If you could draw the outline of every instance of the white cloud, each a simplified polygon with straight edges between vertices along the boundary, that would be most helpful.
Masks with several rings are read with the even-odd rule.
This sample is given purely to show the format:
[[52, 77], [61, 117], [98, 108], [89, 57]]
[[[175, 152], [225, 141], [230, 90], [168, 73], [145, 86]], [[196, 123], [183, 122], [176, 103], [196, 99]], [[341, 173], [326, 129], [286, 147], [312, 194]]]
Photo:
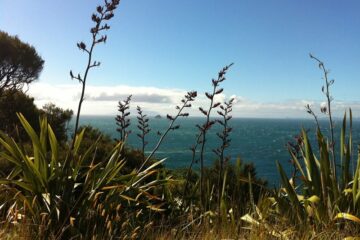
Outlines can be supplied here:
[[[116, 114], [118, 101], [122, 100], [131, 94], [133, 95], [132, 106], [140, 105], [146, 110], [161, 113], [175, 107], [175, 104], [180, 102], [181, 98], [186, 94], [186, 91], [175, 89], [163, 89], [151, 87], [112, 86], [92, 86], [90, 85], [86, 87], [85, 100], [83, 103], [82, 114], [93, 115], [97, 115]], [[34, 83], [29, 90], [28, 93], [35, 98], [35, 102], [39, 107], [49, 102], [52, 102], [61, 107], [76, 110], [81, 92], [81, 85], [76, 84], [70, 85], [51, 85], [43, 83]]]
[[[187, 91], [180, 89], [167, 89], [151, 87], [134, 87], [122, 85], [116, 86], [94, 86], [90, 85], [86, 87], [85, 101], [83, 103], [82, 114], [87, 115], [115, 115], [117, 112], [117, 105], [119, 100], [125, 99], [128, 95], [132, 94], [133, 98], [131, 105], [132, 112], [135, 112], [136, 106], [140, 105], [144, 111], [150, 114], [159, 114], [164, 115], [167, 113], [172, 114], [176, 112], [175, 107], [185, 95]], [[233, 116], [238, 117], [247, 117], [298, 118], [309, 117], [305, 110], [304, 106], [308, 104], [312, 106], [313, 110], [321, 116], [320, 109], [322, 102], [311, 100], [292, 100], [277, 102], [258, 102], [235, 95], [227, 96], [223, 93], [216, 96], [215, 102], [222, 102], [231, 98], [236, 98], [233, 110]], [[28, 93], [35, 98], [35, 103], [40, 107], [49, 102], [52, 102], [61, 107], [76, 110], [81, 90], [81, 85], [77, 84], [69, 85], [52, 85], [44, 83], [35, 83], [30, 86]], [[356, 112], [360, 114], [360, 102], [352, 102], [334, 101], [332, 107], [333, 112], [335, 116], [341, 116], [347, 107], [351, 107], [356, 117]], [[203, 93], [198, 93], [198, 97], [193, 104], [193, 108], [189, 112], [191, 116], [200, 116], [201, 113], [196, 109], [200, 106], [207, 108], [210, 103]]]

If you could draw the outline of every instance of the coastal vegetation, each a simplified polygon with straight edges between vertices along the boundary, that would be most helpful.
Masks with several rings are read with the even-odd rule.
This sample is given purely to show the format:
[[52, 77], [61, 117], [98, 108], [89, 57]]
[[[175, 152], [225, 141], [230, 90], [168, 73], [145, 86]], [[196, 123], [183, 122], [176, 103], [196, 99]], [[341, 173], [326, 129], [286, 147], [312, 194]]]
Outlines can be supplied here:
[[[68, 123], [74, 113], [70, 110], [63, 110], [51, 102], [39, 110], [34, 103], [34, 99], [23, 92], [24, 85], [30, 84], [37, 79], [44, 62], [32, 47], [0, 31], [0, 227], [0, 237], [6, 239], [224, 239], [355, 239], [360, 233], [360, 154], [355, 154], [352, 136], [352, 113], [351, 108], [344, 114], [339, 142], [335, 140], [331, 103], [333, 98], [330, 91], [334, 81], [329, 79], [329, 72], [322, 61], [310, 54], [323, 73], [324, 85], [322, 89], [326, 102], [321, 111], [328, 119], [329, 127], [320, 126], [316, 112], [310, 105], [306, 105], [306, 111], [314, 117], [316, 138], [315, 144], [309, 141], [309, 132], [302, 128], [295, 142], [288, 145], [289, 155], [294, 169], [290, 177], [279, 162], [275, 162], [278, 170], [281, 188], [268, 187], [267, 181], [259, 177], [253, 164], [244, 162], [239, 158], [232, 161], [226, 152], [231, 143], [231, 113], [235, 101], [232, 97], [223, 102], [218, 101], [216, 96], [226, 91], [220, 86], [226, 79], [227, 72], [231, 71], [232, 63], [222, 68], [211, 82], [210, 91], [205, 93], [209, 105], [198, 109], [203, 116], [202, 124], [198, 124], [191, 148], [192, 158], [188, 167], [184, 169], [167, 169], [164, 163], [167, 159], [156, 159], [156, 153], [171, 131], [179, 131], [178, 119], [189, 117], [188, 111], [199, 95], [197, 91], [188, 91], [176, 108], [176, 115], [167, 114], [168, 127], [163, 132], [157, 132], [158, 139], [149, 154], [145, 150], [148, 144], [147, 135], [152, 129], [141, 105], [136, 107], [138, 133], [129, 131], [130, 121], [131, 94], [125, 99], [119, 99], [118, 114], [115, 119], [118, 137], [113, 139], [92, 126], [80, 126], [81, 110], [86, 90], [87, 78], [92, 68], [99, 67], [100, 63], [93, 60], [93, 54], [98, 44], [106, 42], [107, 36], [101, 34], [110, 29], [109, 22], [114, 16], [120, 0], [105, 0], [91, 17], [94, 24], [90, 31], [91, 37], [89, 46], [82, 42], [76, 45], [87, 57], [84, 74], [75, 74], [70, 70], [70, 76], [82, 85], [73, 131], [68, 130]], [[204, 164], [209, 132], [215, 125], [219, 126], [217, 134], [220, 144], [212, 150], [216, 159], [211, 167]], [[142, 148], [134, 149], [125, 143], [129, 134], [137, 134]], [[20, 72], [10, 71], [11, 68], [23, 70]], [[8, 49], [9, 53], [4, 55], [2, 49]]]

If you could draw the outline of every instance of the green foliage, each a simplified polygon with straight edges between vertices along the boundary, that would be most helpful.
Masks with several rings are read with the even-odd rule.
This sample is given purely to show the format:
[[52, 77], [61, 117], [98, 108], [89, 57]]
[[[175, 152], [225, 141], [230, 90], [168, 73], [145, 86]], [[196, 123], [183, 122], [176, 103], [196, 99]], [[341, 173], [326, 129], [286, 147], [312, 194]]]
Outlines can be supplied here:
[[[45, 105], [43, 109], [39, 110], [34, 103], [34, 99], [23, 92], [15, 89], [11, 90], [5, 90], [0, 97], [0, 130], [2, 131], [11, 137], [23, 143], [23, 147], [26, 149], [30, 146], [28, 142], [31, 140], [17, 117], [17, 113], [22, 113], [27, 120], [37, 133], [39, 132], [39, 126], [38, 122], [40, 116], [47, 116], [49, 119], [49, 123], [53, 126], [55, 135], [57, 136], [58, 141], [63, 143], [66, 141], [67, 123], [70, 119], [73, 111], [68, 110], [64, 110], [52, 104]], [[13, 169], [13, 164], [0, 157], [0, 175], [7, 175]], [[1, 145], [0, 149], [2, 149]]]
[[40, 111], [40, 114], [46, 116], [49, 124], [53, 127], [53, 132], [54, 130], [55, 135], [59, 141], [66, 141], [67, 139], [67, 126], [72, 117], [73, 113], [73, 111], [68, 109], [65, 110], [59, 107], [52, 103], [47, 103], [49, 104], [44, 105]]
[[44, 115], [48, 118], [48, 122], [53, 126], [54, 130], [53, 130], [59, 141], [66, 141], [67, 137], [67, 124], [72, 116], [72, 110], [64, 110], [51, 103], [44, 105], [42, 109], [39, 110], [34, 103], [34, 99], [21, 91], [15, 89], [13, 90], [5, 90], [0, 97], [0, 129], [12, 137], [25, 141], [29, 140], [28, 136], [20, 123], [17, 113], [22, 113], [29, 122], [31, 126], [34, 126], [35, 131], [39, 132], [38, 122], [40, 116]]
[[[309, 140], [308, 133], [303, 129], [296, 145], [289, 145], [289, 150], [294, 166], [294, 172], [291, 178], [289, 179], [280, 163], [276, 162], [282, 185], [280, 189], [270, 197], [264, 197], [251, 213], [244, 215], [241, 219], [255, 227], [264, 227], [269, 235], [284, 239], [290, 239], [304, 235], [300, 233], [309, 230], [319, 232], [329, 229], [341, 228], [345, 232], [359, 234], [360, 215], [360, 207], [359, 203], [360, 195], [359, 183], [360, 169], [360, 150], [358, 154], [358, 159], [355, 174], [351, 173], [350, 166], [352, 159], [352, 111], [349, 109], [349, 132], [347, 136], [347, 116], [345, 111], [342, 123], [340, 138], [340, 166], [337, 165], [334, 135], [334, 123], [332, 119], [331, 104], [333, 98], [330, 93], [330, 87], [335, 81], [328, 78], [328, 71], [322, 61], [310, 54], [311, 59], [315, 59], [323, 73], [325, 84], [322, 88], [328, 105], [321, 107], [321, 112], [326, 115], [329, 121], [329, 136], [323, 135], [317, 116], [310, 106], [306, 105], [307, 112], [313, 116], [317, 126], [316, 137], [317, 147], [312, 146]], [[277, 228], [272, 228], [270, 224], [281, 225], [283, 229]], [[345, 239], [354, 239], [350, 237]], [[356, 224], [355, 228], [351, 227]]]
[[[164, 225], [176, 226], [178, 235], [183, 231], [196, 230], [197, 224], [202, 223], [207, 223], [216, 224], [212, 227], [219, 228], [222, 226], [231, 225], [235, 227], [238, 223], [235, 221], [250, 210], [252, 201], [258, 201], [266, 190], [266, 181], [258, 178], [253, 164], [245, 164], [239, 158], [235, 164], [227, 164], [224, 170], [222, 185], [220, 191], [218, 191], [218, 181], [220, 165], [218, 160], [212, 167], [204, 168], [204, 176], [206, 180], [205, 197], [205, 203], [208, 210], [204, 213], [201, 209], [199, 185], [200, 176], [198, 171], [188, 171], [188, 169], [170, 170], [165, 173], [173, 175], [174, 183], [165, 185], [162, 193], [165, 197], [169, 210], [167, 214], [169, 217]], [[217, 206], [220, 198], [220, 210]], [[188, 188], [184, 191], [185, 186]], [[252, 189], [250, 192], [250, 185]]]
[[17, 90], [6, 90], [0, 97], [0, 129], [11, 136], [23, 140], [27, 140], [27, 134], [21, 126], [20, 122], [16, 114], [17, 112], [21, 112], [28, 120], [32, 126], [36, 126], [35, 131], [39, 131], [38, 125], [39, 111], [34, 103], [34, 99], [21, 91]]
[[[93, 161], [95, 164], [106, 160], [109, 154], [114, 147], [118, 143], [112, 139], [109, 135], [103, 133], [101, 130], [90, 125], [79, 126], [79, 131], [85, 130], [81, 146], [81, 150], [84, 151], [94, 144], [94, 142], [97, 142], [96, 149], [94, 153], [88, 161]], [[139, 169], [143, 162], [143, 154], [141, 150], [131, 148], [131, 147], [124, 146], [121, 153], [126, 162], [121, 172], [130, 172], [135, 169]], [[146, 165], [147, 167], [157, 162], [157, 159], [151, 159]], [[157, 168], [161, 168], [164, 166], [160, 163]]]
[[[251, 205], [251, 201], [257, 202], [265, 191], [267, 181], [260, 179], [256, 176], [256, 169], [252, 163], [243, 163], [239, 158], [234, 164], [227, 164], [224, 169], [224, 180], [221, 186], [221, 191], [217, 190], [220, 167], [219, 161], [216, 161], [214, 166], [211, 168], [206, 168], [205, 175], [205, 179], [207, 179], [207, 185], [211, 187], [208, 188], [207, 195], [209, 209], [216, 209], [216, 204], [219, 198], [221, 199], [223, 210], [226, 208], [226, 212], [231, 209], [233, 214], [238, 218], [250, 210]], [[252, 188], [252, 194], [249, 190], [250, 184]], [[220, 192], [220, 196], [216, 194]], [[213, 196], [209, 195], [213, 192]], [[243, 204], [236, 204], [240, 202]]]
[[[277, 197], [277, 201], [279, 213], [283, 214], [288, 211], [289, 216], [288, 221], [292, 220], [296, 223], [309, 224], [314, 224], [319, 227], [327, 226], [343, 216], [352, 216], [353, 220], [359, 217], [360, 211], [359, 199], [360, 193], [358, 186], [359, 180], [359, 169], [360, 163], [358, 160], [356, 171], [354, 177], [351, 173], [350, 168], [352, 137], [351, 132], [346, 139], [346, 113], [343, 119], [340, 144], [341, 162], [341, 172], [339, 176], [334, 175], [334, 171], [331, 168], [331, 146], [318, 128], [317, 133], [317, 140], [319, 156], [314, 153], [306, 132], [302, 131], [302, 140], [301, 148], [303, 167], [298, 159], [292, 153], [292, 157], [300, 173], [300, 182], [296, 187], [294, 184], [294, 179], [288, 179], [284, 171], [279, 163], [277, 163], [283, 186]], [[352, 118], [350, 109], [350, 127], [352, 124]], [[348, 218], [343, 217], [343, 219], [352, 220]]]
[[115, 143], [109, 136], [103, 133], [97, 128], [93, 127], [90, 125], [84, 125], [79, 128], [79, 132], [85, 131], [84, 132], [84, 134], [81, 146], [80, 145], [80, 149], [83, 153], [84, 152], [89, 148], [96, 142], [96, 151], [91, 155], [87, 161], [93, 161], [95, 165], [96, 164], [103, 161], [107, 158], [109, 154], [116, 144]]
[[42, 71], [44, 62], [40, 56], [39, 56], [34, 47], [22, 42], [17, 36], [13, 37], [0, 30], [0, 94], [7, 89], [22, 89], [24, 85], [30, 84], [32, 82], [37, 79], [41, 71]]
[[[9, 176], [0, 180], [3, 197], [13, 194], [14, 197], [5, 197], [2, 209], [5, 209], [7, 222], [21, 222], [30, 228], [33, 236], [38, 239], [67, 239], [74, 237], [87, 239], [91, 237], [100, 238], [108, 238], [114, 235], [124, 238], [138, 236], [140, 229], [145, 229], [152, 224], [146, 220], [150, 211], [161, 211], [161, 198], [152, 195], [149, 191], [166, 182], [167, 179], [144, 182], [147, 178], [157, 173], [156, 167], [161, 161], [154, 164], [139, 172], [132, 172], [125, 174], [119, 174], [126, 163], [121, 156], [122, 144], [118, 144], [114, 147], [106, 160], [95, 164], [93, 162], [87, 163], [86, 159], [93, 154], [96, 148], [97, 141], [84, 152], [80, 152], [85, 129], [76, 136], [73, 149], [69, 151], [65, 158], [61, 158], [59, 153], [60, 149], [59, 143], [51, 127], [47, 122], [46, 118], [41, 120], [39, 136], [20, 113], [19, 118], [24, 128], [31, 139], [32, 145], [31, 151], [25, 151], [22, 146], [4, 133], [0, 133], [0, 144], [6, 149], [0, 153], [2, 157], [13, 163], [16, 167]], [[143, 221], [137, 221], [139, 217]]]

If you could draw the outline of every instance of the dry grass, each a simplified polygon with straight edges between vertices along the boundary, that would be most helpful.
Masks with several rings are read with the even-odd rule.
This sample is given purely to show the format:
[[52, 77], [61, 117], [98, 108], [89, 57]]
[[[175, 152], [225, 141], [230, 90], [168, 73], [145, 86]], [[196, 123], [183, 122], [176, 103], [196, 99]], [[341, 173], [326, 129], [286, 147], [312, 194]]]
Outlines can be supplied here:
[[[246, 229], [236, 229], [225, 227], [219, 230], [212, 229], [206, 226], [201, 226], [189, 232], [182, 233], [175, 236], [176, 230], [177, 229], [165, 230], [159, 233], [154, 232], [151, 234], [146, 234], [142, 239], [167, 240], [171, 239], [196, 240], [257, 240], [259, 239], [264, 240], [287, 239], [285, 238], [279, 238], [272, 236], [264, 229], [259, 228], [250, 230]], [[355, 237], [356, 235], [351, 234], [352, 230], [350, 232], [338, 229], [329, 229], [321, 232], [306, 231], [296, 232], [288, 237], [288, 239], [301, 240], [326, 240], [330, 239], [332, 240], [343, 239], [350, 236]], [[16, 239], [31, 240], [30, 235], [20, 227], [0, 231], [0, 239], [4, 239], [9, 240]]]
[[[164, 230], [147, 235], [146, 239], [169, 240], [167, 239], [206, 240], [220, 240], [218, 239], [227, 240], [259, 240], [257, 239], [266, 240], [280, 239], [303, 240], [325, 240], [332, 239], [330, 240], [344, 239], [347, 237], [357, 237], [356, 232], [359, 232], [359, 226], [350, 225], [345, 228], [338, 228], [334, 225], [321, 231], [316, 231], [310, 228], [302, 230], [289, 231], [289, 234], [285, 237], [277, 237], [270, 234], [268, 230], [262, 227], [252, 228], [248, 228], [244, 226], [236, 226], [226, 225], [219, 228], [215, 226], [210, 226], [206, 224], [203, 224], [192, 229], [192, 230], [176, 235], [176, 228]], [[286, 229], [291, 230], [293, 226], [271, 226], [275, 229]]]

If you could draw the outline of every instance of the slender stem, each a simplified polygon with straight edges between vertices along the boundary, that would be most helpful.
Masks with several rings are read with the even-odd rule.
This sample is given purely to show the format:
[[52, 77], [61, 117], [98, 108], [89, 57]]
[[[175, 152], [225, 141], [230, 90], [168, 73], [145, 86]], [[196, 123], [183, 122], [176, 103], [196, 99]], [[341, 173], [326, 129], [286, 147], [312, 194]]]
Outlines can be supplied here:
[[333, 80], [330, 82], [328, 79], [328, 69], [327, 71], [324, 64], [321, 60], [314, 56], [310, 54], [310, 57], [316, 60], [319, 64], [319, 68], [323, 71], [325, 83], [326, 90], [325, 95], [327, 99], [327, 105], [329, 118], [330, 134], [330, 147], [332, 154], [332, 163], [331, 161], [333, 171], [334, 179], [336, 179], [337, 178], [336, 163], [335, 149], [334, 134], [334, 127], [332, 117], [331, 107], [331, 103], [332, 99], [330, 95], [330, 91], [329, 87], [333, 84]]
[[160, 138], [155, 147], [142, 164], [140, 168], [139, 167], [138, 171], [139, 173], [146, 164], [153, 156], [160, 146], [168, 132], [173, 129], [173, 126], [175, 122], [180, 115], [182, 111], [187, 105], [190, 100], [187, 99], [179, 110], [177, 114], [171, 121], [169, 126], [165, 132]]
[[[76, 139], [76, 135], [79, 127], [79, 121], [81, 110], [82, 104], [84, 100], [85, 90], [86, 86], [86, 82], [88, 75], [89, 71], [92, 67], [96, 67], [101, 64], [95, 61], [92, 65], [92, 56], [94, 48], [97, 43], [105, 42], [107, 37], [103, 35], [101, 38], [97, 39], [99, 32], [106, 30], [110, 28], [107, 24], [101, 26], [101, 22], [110, 20], [114, 16], [113, 12], [116, 8], [120, 1], [121, 0], [111, 0], [111, 3], [106, 0], [104, 2], [104, 7], [98, 6], [97, 9], [97, 13], [92, 14], [92, 21], [96, 22], [95, 26], [90, 31], [92, 35], [92, 41], [90, 49], [87, 49], [85, 43], [82, 42], [78, 43], [79, 50], [82, 50], [88, 54], [88, 60], [83, 78], [79, 75], [75, 78], [71, 70], [70, 75], [72, 79], [76, 79], [82, 83], [82, 89], [77, 111], [76, 121], [75, 125], [74, 134], [70, 149], [67, 154], [62, 168], [63, 173], [66, 176], [70, 176], [73, 169], [70, 165], [74, 159], [74, 153], [73, 151]], [[67, 224], [72, 213], [77, 207], [78, 202], [82, 198], [79, 198], [72, 207], [67, 205], [65, 200], [61, 205], [60, 210], [60, 218], [63, 223], [59, 222], [59, 226], [60, 226], [58, 234], [57, 233], [58, 239], [62, 234], [66, 234], [64, 227]], [[63, 197], [70, 190], [74, 188], [74, 182], [70, 179], [66, 178], [64, 185], [65, 189], [63, 192]]]
[[199, 110], [205, 115], [206, 115], [206, 120], [203, 126], [199, 127], [202, 133], [201, 149], [200, 154], [200, 200], [201, 208], [203, 208], [205, 203], [204, 194], [205, 189], [204, 188], [204, 153], [206, 141], [206, 133], [215, 122], [211, 122], [210, 119], [211, 112], [213, 108], [215, 108], [221, 104], [217, 102], [214, 106], [214, 99], [216, 95], [221, 93], [224, 90], [222, 89], [217, 90], [217, 86], [218, 87], [220, 82], [224, 81], [225, 79], [224, 75], [225, 75], [227, 70], [234, 64], [232, 63], [223, 68], [218, 74], [218, 76], [217, 80], [214, 79], [212, 80], [213, 88], [212, 94], [205, 93], [206, 97], [211, 100], [210, 101], [210, 105], [207, 111], [203, 110], [200, 106]]
[[143, 162], [145, 161], [145, 139], [144, 132], [146, 131], [143, 130], [142, 144], [142, 148]]
[[208, 130], [208, 126], [210, 121], [210, 116], [213, 105], [217, 84], [213, 84], [213, 88], [212, 97], [210, 100], [210, 106], [206, 116], [206, 121], [202, 129], [202, 138], [200, 154], [200, 201], [202, 208], [203, 206], [205, 201], [204, 200], [204, 175], [204, 154], [206, 139], [206, 134]]
[[84, 77], [81, 83], [82, 83], [82, 89], [80, 98], [77, 111], [75, 127], [74, 132], [74, 136], [72, 144], [71, 149], [73, 149], [75, 141], [75, 137], [78, 129], [79, 123], [80, 115], [82, 104], [84, 100], [84, 97], [86, 85], [87, 76], [90, 69], [91, 68], [92, 54], [95, 44], [95, 39], [96, 35], [94, 33], [93, 36], [93, 40], [90, 51], [88, 53], [88, 63], [85, 72]]
[[227, 143], [227, 139], [226, 135], [228, 130], [227, 125], [227, 109], [225, 109], [224, 120], [224, 128], [223, 132], [224, 136], [223, 136], [221, 149], [220, 158], [220, 165], [218, 183], [218, 203], [219, 215], [219, 219], [222, 219], [220, 218], [221, 202], [221, 191], [223, 183], [224, 156], [224, 151]]
[[189, 184], [190, 176], [193, 164], [195, 163], [195, 160], [196, 150], [199, 144], [199, 141], [202, 135], [202, 133], [201, 131], [197, 138], [196, 143], [192, 150], [192, 160], [188, 169], [187, 174], [186, 181], [184, 189], [182, 196], [183, 197], [183, 201], [184, 201], [185, 195]]
[[218, 111], [218, 114], [224, 119], [216, 121], [221, 124], [223, 127], [222, 133], [217, 133], [218, 136], [222, 141], [221, 147], [213, 151], [219, 156], [219, 165], [218, 186], [218, 211], [219, 223], [221, 223], [221, 218], [222, 214], [221, 213], [221, 209], [222, 191], [224, 183], [224, 179], [223, 179], [226, 160], [224, 156], [225, 150], [229, 145], [230, 141], [228, 138], [230, 133], [232, 129], [228, 127], [228, 122], [231, 118], [232, 117], [228, 114], [232, 111], [232, 105], [234, 100], [233, 98], [227, 102], [224, 103], [225, 107], [221, 106], [219, 107], [224, 111]]
[[332, 162], [334, 170], [334, 175], [335, 179], [337, 177], [336, 170], [336, 165], [335, 150], [334, 133], [334, 129], [332, 117], [331, 106], [331, 98], [329, 92], [329, 87], [330, 85], [328, 81], [328, 78], [326, 69], [325, 69], [323, 64], [321, 65], [322, 67], [324, 72], [326, 83], [326, 91], [327, 103], [329, 114], [329, 122], [331, 134], [331, 142], [332, 158]]
[[313, 117], [315, 121], [317, 126], [317, 130], [320, 130], [320, 126], [317, 116], [313, 110], [312, 109], [310, 105], [308, 103], [305, 107], [308, 113], [313, 116]]

